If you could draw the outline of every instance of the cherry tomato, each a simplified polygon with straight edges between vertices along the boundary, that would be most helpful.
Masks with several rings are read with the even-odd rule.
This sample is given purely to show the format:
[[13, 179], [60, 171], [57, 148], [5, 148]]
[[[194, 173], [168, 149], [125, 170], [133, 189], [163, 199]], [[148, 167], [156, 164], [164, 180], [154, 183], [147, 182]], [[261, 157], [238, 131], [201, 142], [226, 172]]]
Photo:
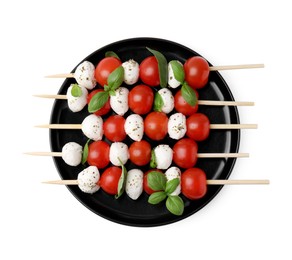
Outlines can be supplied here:
[[[107, 114], [110, 110], [111, 109], [110, 105], [110, 101], [108, 100], [103, 107], [95, 112], [93, 113], [96, 115], [101, 116]], [[87, 100], [88, 105], [90, 101], [94, 95], [104, 90], [100, 89], [97, 89], [93, 91], [88, 95]]]
[[173, 160], [176, 165], [182, 168], [191, 168], [196, 164], [197, 160], [197, 153], [198, 147], [197, 143], [193, 140], [188, 138], [184, 138], [180, 140], [173, 146]]
[[106, 192], [111, 195], [116, 195], [118, 192], [118, 183], [122, 173], [122, 169], [119, 167], [114, 166], [107, 168], [102, 174], [99, 183], [100, 187]]
[[123, 117], [119, 115], [112, 115], [114, 116], [110, 116], [103, 124], [104, 134], [106, 138], [113, 142], [119, 142], [125, 139], [126, 138], [126, 134], [124, 128], [125, 121], [124, 117]]
[[108, 144], [106, 142], [102, 141], [96, 141], [92, 143], [91, 143], [88, 148], [88, 154], [87, 161], [89, 165], [94, 166], [95, 166], [100, 169], [106, 167], [109, 163], [109, 152], [110, 148]]
[[182, 194], [189, 199], [193, 200], [202, 198], [206, 193], [207, 191], [207, 186], [206, 175], [204, 171], [198, 168], [190, 168], [183, 172], [181, 176], [181, 186]]
[[209, 75], [209, 65], [207, 61], [203, 58], [198, 56], [195, 56], [190, 58], [186, 61], [184, 65], [185, 77], [186, 82], [193, 88], [196, 89], [202, 88], [207, 84]]
[[149, 143], [147, 141], [141, 140], [142, 141], [133, 142], [129, 148], [129, 150], [130, 160], [135, 164], [139, 166], [143, 166], [149, 163], [151, 158], [151, 147]]
[[144, 131], [147, 136], [153, 140], [157, 140], [156, 141], [164, 139], [166, 135], [168, 132], [168, 118], [165, 113], [161, 112], [150, 112], [146, 117], [144, 121]]
[[145, 85], [137, 85], [129, 92], [128, 101], [129, 106], [132, 111], [137, 114], [142, 115], [146, 114], [150, 112], [152, 108], [154, 96], [153, 92], [151, 88]]
[[[194, 106], [192, 106], [186, 102], [182, 95], [181, 90], [180, 90], [175, 94], [174, 101], [174, 105], [176, 110], [181, 113], [187, 116], [191, 115], [197, 112], [198, 108], [198, 103]], [[198, 100], [198, 92], [196, 91], [195, 90], [197, 98]]]
[[203, 114], [199, 113], [197, 113], [192, 115], [186, 120], [187, 130], [186, 135], [190, 138], [196, 141], [202, 141], [208, 138], [210, 130], [210, 122], [207, 116]]
[[107, 58], [103, 58], [97, 65], [95, 71], [95, 78], [98, 83], [103, 87], [107, 84], [107, 80], [110, 73], [112, 72], [122, 64], [120, 60], [114, 57], [105, 57]]
[[155, 171], [163, 173], [161, 172], [163, 171], [156, 169], [150, 169], [152, 170], [148, 170], [144, 175], [143, 180], [143, 190], [149, 195], [150, 195], [155, 192], [157, 192], [153, 190], [149, 187], [147, 177], [148, 173]]
[[153, 56], [151, 56], [146, 58], [141, 62], [140, 67], [140, 72], [139, 74], [140, 78], [143, 82], [144, 83], [152, 87], [158, 86], [160, 83], [159, 72], [158, 63], [155, 57]]

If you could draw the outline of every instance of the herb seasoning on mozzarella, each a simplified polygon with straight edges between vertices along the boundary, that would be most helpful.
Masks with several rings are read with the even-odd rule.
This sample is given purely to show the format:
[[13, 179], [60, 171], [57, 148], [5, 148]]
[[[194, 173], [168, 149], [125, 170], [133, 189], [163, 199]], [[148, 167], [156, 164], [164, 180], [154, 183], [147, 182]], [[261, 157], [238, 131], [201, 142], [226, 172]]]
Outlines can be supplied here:
[[86, 193], [92, 194], [99, 190], [100, 188], [101, 187], [97, 184], [100, 178], [100, 174], [97, 167], [95, 166], [89, 166], [89, 167], [80, 172], [77, 179], [78, 181], [78, 185], [81, 190]]
[[110, 155], [109, 155], [111, 163], [116, 166], [121, 166], [121, 161], [123, 165], [128, 161], [129, 157], [128, 147], [125, 143], [119, 142], [115, 142], [111, 144], [110, 149]]
[[174, 98], [171, 91], [170, 90], [166, 88], [163, 88], [158, 91], [163, 101], [163, 106], [161, 107], [161, 111], [167, 114], [171, 112], [173, 110], [174, 106]]
[[85, 136], [95, 141], [101, 140], [103, 135], [103, 121], [101, 117], [94, 114], [91, 114], [84, 119], [82, 123], [82, 130]]
[[85, 61], [79, 65], [76, 69], [74, 75], [75, 78], [78, 84], [81, 86], [91, 90], [92, 89], [95, 87], [96, 83], [95, 76], [94, 78], [95, 69], [94, 65], [90, 62], [89, 61]]
[[168, 169], [170, 166], [172, 162], [173, 154], [173, 152], [169, 145], [161, 144], [154, 148], [154, 152], [156, 160], [156, 164], [157, 164], [156, 168], [159, 169]]
[[127, 194], [131, 199], [136, 200], [142, 194], [143, 188], [143, 173], [141, 170], [137, 169], [133, 169], [129, 171], [127, 175], [126, 185], [125, 189]]
[[181, 113], [175, 113], [169, 117], [168, 124], [168, 133], [171, 138], [177, 140], [182, 138], [185, 134], [187, 129], [186, 128], [186, 117]]
[[127, 112], [129, 108], [128, 103], [128, 99], [129, 91], [128, 89], [124, 87], [121, 87], [116, 90], [115, 91], [115, 95], [111, 95], [110, 98], [110, 103], [111, 107], [115, 113], [122, 116]]
[[65, 144], [62, 149], [62, 158], [65, 162], [67, 164], [71, 166], [76, 166], [80, 164], [82, 159], [82, 146], [75, 142], [69, 142]]
[[132, 59], [130, 59], [130, 60], [123, 63], [122, 65], [124, 69], [124, 82], [129, 85], [133, 85], [134, 84], [138, 81], [139, 77], [139, 64], [135, 61]]
[[[168, 169], [165, 173], [165, 174], [167, 181], [169, 181], [176, 178], [179, 178], [180, 181], [181, 177], [181, 170], [177, 167], [172, 167]], [[181, 192], [181, 183], [179, 183], [176, 189], [170, 194], [173, 195], [179, 195]]]
[[143, 137], [144, 129], [144, 124], [143, 119], [140, 115], [136, 114], [131, 114], [133, 115], [128, 116], [125, 122], [124, 128], [126, 133], [129, 137], [135, 141], [141, 141]]

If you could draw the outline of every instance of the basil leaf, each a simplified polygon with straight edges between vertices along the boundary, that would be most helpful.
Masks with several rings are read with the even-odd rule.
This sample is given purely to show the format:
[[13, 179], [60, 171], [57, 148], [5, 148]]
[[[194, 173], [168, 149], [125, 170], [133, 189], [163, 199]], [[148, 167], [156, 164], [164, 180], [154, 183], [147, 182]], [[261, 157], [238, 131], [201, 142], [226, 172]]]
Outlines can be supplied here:
[[107, 81], [108, 85], [109, 86], [111, 90], [115, 90], [120, 87], [124, 80], [124, 70], [123, 66], [120, 66], [114, 70], [108, 77]]
[[105, 105], [109, 98], [109, 93], [104, 91], [100, 92], [99, 92], [93, 96], [88, 105], [88, 109], [89, 113], [93, 113], [100, 109]]
[[178, 196], [177, 195], [175, 196], [169, 195], [166, 201], [166, 206], [167, 208], [172, 214], [177, 215], [179, 216], [183, 214], [184, 208], [184, 203], [182, 199]]
[[82, 91], [81, 87], [77, 84], [73, 84], [72, 87], [71, 91], [71, 95], [74, 97], [78, 97], [82, 96]]
[[164, 191], [166, 186], [166, 178], [164, 174], [160, 172], [154, 171], [153, 171], [147, 174], [147, 181], [150, 188], [155, 191]]
[[125, 167], [121, 161], [119, 157], [118, 159], [121, 165], [122, 169], [122, 173], [119, 180], [118, 185], [118, 192], [115, 196], [116, 199], [118, 199], [123, 193], [125, 189], [126, 182], [127, 176], [127, 171]]
[[162, 110], [162, 108], [164, 104], [163, 100], [161, 96], [157, 91], [155, 94], [154, 101], [154, 105], [153, 110], [156, 111], [161, 112]]
[[120, 60], [119, 56], [114, 52], [112, 51], [108, 51], [105, 53], [105, 57], [114, 57]]
[[167, 196], [165, 192], [163, 191], [159, 191], [161, 192], [156, 192], [151, 194], [148, 200], [149, 203], [152, 204], [157, 204], [166, 199]]
[[173, 191], [174, 192], [177, 187], [178, 186], [180, 182], [179, 178], [175, 178], [169, 181], [167, 181], [165, 191], [168, 194], [166, 195], [170, 195]]
[[91, 139], [88, 139], [88, 140], [84, 146], [82, 156], [82, 164], [85, 164], [87, 160], [88, 154], [88, 145]]
[[104, 85], [104, 91], [109, 91], [110, 89], [111, 88], [107, 85]]
[[150, 167], [152, 168], [156, 168], [157, 166], [156, 158], [154, 150], [152, 150], [151, 153]]
[[158, 63], [159, 75], [160, 81], [160, 85], [162, 88], [167, 87], [168, 77], [168, 72], [167, 61], [164, 55], [161, 53], [155, 50], [149, 49], [151, 48], [146, 47], [148, 51], [150, 51], [155, 57]]
[[113, 90], [109, 90], [109, 95], [112, 96], [116, 96], [116, 92]]
[[183, 84], [185, 77], [184, 68], [183, 70], [183, 65], [176, 60], [172, 60], [171, 62], [170, 60], [170, 64], [172, 68], [174, 75], [175, 79], [181, 83], [182, 84]]
[[189, 105], [194, 106], [196, 105], [198, 101], [197, 98], [195, 91], [185, 82], [184, 83], [182, 86], [181, 90], [182, 96]]

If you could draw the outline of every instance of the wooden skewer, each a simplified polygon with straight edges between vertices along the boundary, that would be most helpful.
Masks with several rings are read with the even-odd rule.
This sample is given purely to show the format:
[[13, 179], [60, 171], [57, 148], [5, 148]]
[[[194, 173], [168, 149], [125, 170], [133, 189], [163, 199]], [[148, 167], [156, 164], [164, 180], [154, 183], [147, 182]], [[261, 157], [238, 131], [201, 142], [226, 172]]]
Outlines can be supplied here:
[[[254, 106], [255, 104], [254, 102], [244, 101], [225, 101], [207, 100], [198, 100], [198, 105], [202, 105], [217, 106]], [[64, 95], [59, 95], [41, 94], [37, 94], [32, 96], [36, 97], [43, 98], [55, 99], [66, 100], [68, 96]]]
[[75, 77], [74, 73], [63, 73], [61, 74], [57, 74], [45, 76], [45, 78], [73, 78]]
[[[254, 184], [261, 185], [270, 184], [270, 181], [268, 180], [228, 180], [230, 179], [224, 180], [219, 180], [213, 179], [211, 180], [207, 180], [207, 184], [210, 185], [243, 185], [241, 184], [250, 185], [256, 185]], [[48, 184], [67, 185], [78, 185], [78, 180], [54, 180], [50, 181], [45, 181], [41, 183]]]
[[[247, 153], [198, 153], [197, 156], [199, 158], [240, 158], [249, 157], [249, 154]], [[58, 157], [62, 157], [62, 152], [27, 152], [23, 154], [35, 156], [49, 156]]]
[[244, 64], [242, 65], [231, 65], [219, 66], [215, 66], [209, 67], [209, 69], [210, 71], [225, 70], [243, 69], [247, 69], [260, 68], [264, 68], [264, 64]]
[[[209, 69], [210, 71], [225, 70], [245, 69], [263, 68], [264, 68], [264, 64], [245, 64], [241, 65], [231, 65], [217, 66], [213, 66], [209, 67]], [[45, 76], [47, 78], [74, 78], [74, 73], [64, 73], [60, 74], [57, 74]]]
[[[257, 129], [257, 124], [210, 124], [210, 129]], [[35, 127], [39, 128], [58, 129], [82, 129], [82, 125], [80, 124], [46, 124], [42, 125], [36, 125]]]

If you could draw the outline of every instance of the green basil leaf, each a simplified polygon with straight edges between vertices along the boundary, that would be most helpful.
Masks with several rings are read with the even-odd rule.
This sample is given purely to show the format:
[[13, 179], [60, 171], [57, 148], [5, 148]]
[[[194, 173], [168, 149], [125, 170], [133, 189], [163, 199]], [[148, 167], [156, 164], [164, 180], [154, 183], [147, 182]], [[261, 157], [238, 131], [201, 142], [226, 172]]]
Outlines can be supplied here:
[[194, 106], [196, 105], [198, 101], [197, 98], [195, 91], [185, 82], [184, 82], [181, 89], [182, 96], [189, 105]]
[[178, 196], [177, 195], [175, 196], [169, 195], [166, 201], [166, 206], [167, 208], [172, 214], [177, 215], [179, 216], [183, 214], [184, 208], [184, 203], [182, 199]]
[[74, 97], [78, 97], [82, 96], [82, 91], [81, 87], [77, 84], [73, 84], [72, 87], [71, 91], [71, 95]]
[[88, 139], [88, 140], [84, 146], [82, 156], [82, 164], [85, 164], [87, 160], [88, 154], [88, 145], [91, 139]]
[[172, 68], [174, 75], [175, 79], [181, 83], [182, 84], [183, 84], [185, 77], [185, 75], [183, 65], [176, 60], [172, 60], [171, 62], [170, 60], [170, 64]]
[[167, 196], [165, 192], [163, 191], [158, 192], [152, 193], [148, 199], [148, 202], [151, 204], [157, 204], [166, 199]]
[[111, 90], [115, 90], [120, 87], [124, 80], [124, 70], [123, 66], [120, 66], [114, 70], [108, 77], [107, 81], [108, 85], [109, 86]]
[[120, 60], [119, 56], [114, 52], [112, 51], [108, 51], [105, 53], [105, 57], [114, 57]]
[[153, 171], [147, 174], [147, 181], [150, 188], [155, 191], [164, 191], [166, 186], [166, 180], [167, 182], [165, 175], [163, 173], [155, 171]]
[[161, 112], [162, 110], [162, 108], [164, 104], [163, 100], [161, 96], [157, 91], [155, 94], [154, 101], [154, 105], [153, 110], [156, 111]]
[[155, 57], [158, 63], [159, 72], [160, 84], [160, 85], [162, 88], [167, 87], [168, 77], [168, 72], [167, 61], [164, 55], [161, 53], [155, 50], [151, 49], [147, 47], [146, 47], [148, 51], [150, 51]]
[[113, 90], [109, 90], [109, 95], [112, 96], [116, 96], [116, 92]]
[[173, 191], [174, 192], [177, 187], [178, 186], [180, 182], [179, 178], [174, 178], [176, 179], [173, 179], [169, 181], [167, 181], [165, 191], [168, 194], [166, 195], [170, 195]]
[[156, 158], [154, 150], [152, 150], [151, 153], [150, 167], [152, 168], [156, 168], [157, 166]]
[[115, 196], [116, 199], [118, 199], [123, 193], [125, 189], [126, 182], [127, 176], [127, 171], [124, 165], [121, 161], [119, 157], [118, 159], [121, 165], [122, 169], [122, 173], [119, 180], [118, 185], [118, 192]]
[[109, 98], [109, 93], [104, 91], [100, 92], [99, 92], [93, 96], [88, 105], [88, 109], [89, 113], [93, 113], [100, 109], [105, 105]]
[[104, 91], [109, 91], [110, 89], [111, 88], [107, 85], [104, 85]]

